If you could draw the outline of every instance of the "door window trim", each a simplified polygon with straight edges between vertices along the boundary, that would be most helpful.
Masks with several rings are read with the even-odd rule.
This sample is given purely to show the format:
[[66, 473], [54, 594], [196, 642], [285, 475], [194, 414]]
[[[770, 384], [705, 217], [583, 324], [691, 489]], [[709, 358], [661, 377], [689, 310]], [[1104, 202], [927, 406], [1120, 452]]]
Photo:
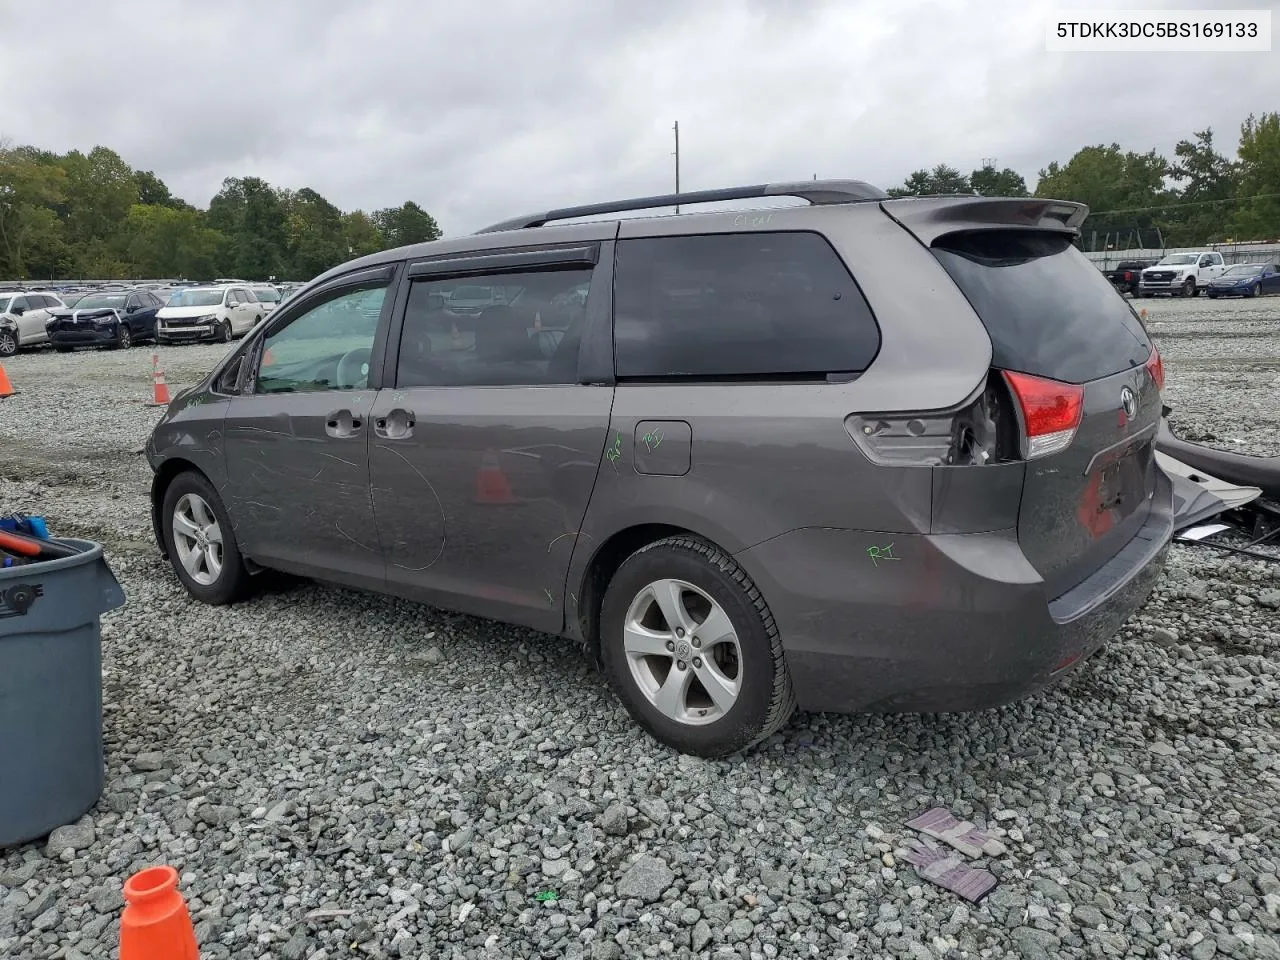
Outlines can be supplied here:
[[390, 312], [399, 297], [399, 288], [404, 286], [399, 275], [404, 262], [395, 262], [383, 266], [355, 271], [332, 279], [308, 292], [304, 298], [298, 298], [272, 312], [245, 337], [243, 350], [231, 354], [215, 372], [212, 381], [215, 385], [225, 370], [241, 356], [244, 360], [235, 385], [237, 395], [244, 397], [260, 396], [254, 392], [262, 345], [266, 338], [309, 311], [322, 300], [331, 299], [331, 294], [344, 289], [376, 285], [380, 280], [385, 282], [387, 294], [384, 298], [372, 347], [367, 389], [374, 390], [382, 387], [383, 364]]
[[385, 372], [385, 387], [398, 387], [398, 363], [408, 298], [414, 282], [499, 274], [556, 271], [568, 268], [591, 269], [591, 279], [585, 310], [582, 340], [579, 350], [577, 379], [570, 384], [465, 385], [432, 387], [428, 389], [500, 389], [613, 384], [612, 306], [613, 266], [616, 243], [613, 239], [577, 244], [495, 251], [480, 251], [475, 254], [444, 259], [410, 262], [405, 270], [394, 305], [380, 370]]

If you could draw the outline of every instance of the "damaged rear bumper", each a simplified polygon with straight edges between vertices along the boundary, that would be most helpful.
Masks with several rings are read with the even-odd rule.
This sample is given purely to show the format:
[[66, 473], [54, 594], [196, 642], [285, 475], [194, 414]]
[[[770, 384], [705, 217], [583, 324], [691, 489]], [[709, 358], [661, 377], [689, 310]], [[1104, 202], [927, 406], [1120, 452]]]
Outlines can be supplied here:
[[1168, 478], [1160, 471], [1149, 516], [1134, 538], [1104, 566], [1064, 595], [1049, 600], [1042, 579], [1020, 549], [1015, 530], [949, 535], [891, 535], [820, 528], [800, 529], [742, 551], [737, 557], [767, 598], [780, 632], [800, 708], [812, 711], [953, 712], [1000, 706], [1054, 683], [1111, 639], [1126, 619], [1145, 602], [1161, 572], [1173, 531], [1172, 487]]

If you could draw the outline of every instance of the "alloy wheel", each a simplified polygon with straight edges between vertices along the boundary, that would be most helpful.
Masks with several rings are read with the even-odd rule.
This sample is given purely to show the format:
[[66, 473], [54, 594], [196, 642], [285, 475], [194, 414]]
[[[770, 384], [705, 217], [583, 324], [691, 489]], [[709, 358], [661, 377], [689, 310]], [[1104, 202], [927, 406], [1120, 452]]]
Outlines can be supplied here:
[[173, 539], [178, 558], [186, 572], [196, 583], [207, 586], [216, 582], [222, 572], [223, 556], [223, 543], [222, 532], [216, 516], [206, 501], [199, 494], [189, 493], [182, 496], [175, 506], [172, 522]]
[[683, 580], [667, 579], [654, 581], [640, 590], [631, 603], [623, 624], [623, 647], [633, 680], [649, 702], [665, 716], [682, 724], [703, 725], [720, 720], [734, 707], [742, 688], [742, 654], [737, 632], [723, 608], [701, 589]]

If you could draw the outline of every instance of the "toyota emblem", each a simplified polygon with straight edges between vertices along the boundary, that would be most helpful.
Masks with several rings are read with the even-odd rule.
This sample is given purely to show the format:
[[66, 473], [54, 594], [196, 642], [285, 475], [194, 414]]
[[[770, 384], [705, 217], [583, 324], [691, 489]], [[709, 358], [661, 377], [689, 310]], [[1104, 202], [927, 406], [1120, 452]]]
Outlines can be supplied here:
[[1127, 386], [1121, 390], [1121, 401], [1124, 412], [1128, 419], [1132, 419], [1136, 416], [1138, 408], [1136, 394]]

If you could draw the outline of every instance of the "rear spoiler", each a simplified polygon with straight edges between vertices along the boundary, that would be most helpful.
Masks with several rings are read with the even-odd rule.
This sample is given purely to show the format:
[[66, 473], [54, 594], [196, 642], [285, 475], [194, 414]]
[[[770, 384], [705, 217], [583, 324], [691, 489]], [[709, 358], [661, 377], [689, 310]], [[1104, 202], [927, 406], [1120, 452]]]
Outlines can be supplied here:
[[913, 234], [926, 246], [931, 246], [938, 237], [957, 232], [974, 229], [1004, 228], [1047, 231], [1077, 237], [1090, 209], [1084, 204], [1068, 201], [1027, 198], [958, 197], [939, 197], [903, 198], [884, 201], [880, 204], [885, 213]]

